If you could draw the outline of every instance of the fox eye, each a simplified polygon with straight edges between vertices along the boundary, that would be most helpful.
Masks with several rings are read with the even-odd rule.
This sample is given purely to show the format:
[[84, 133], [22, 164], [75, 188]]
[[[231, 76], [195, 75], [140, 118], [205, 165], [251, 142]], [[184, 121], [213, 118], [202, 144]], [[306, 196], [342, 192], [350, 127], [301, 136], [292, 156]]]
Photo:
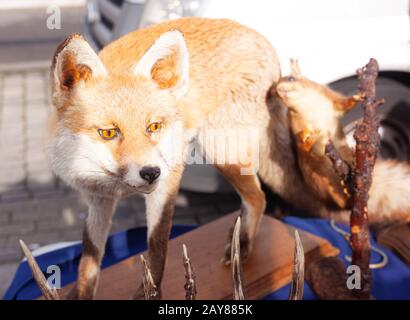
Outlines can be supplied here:
[[101, 137], [105, 140], [111, 140], [117, 137], [118, 137], [119, 133], [119, 129], [115, 128], [110, 128], [112, 129], [98, 129], [98, 132]]
[[162, 128], [162, 124], [158, 122], [154, 122], [150, 124], [149, 124], [146, 130], [147, 130], [148, 133], [153, 133], [157, 132]]
[[287, 80], [291, 82], [295, 80], [296, 79], [292, 76], [289, 76]]

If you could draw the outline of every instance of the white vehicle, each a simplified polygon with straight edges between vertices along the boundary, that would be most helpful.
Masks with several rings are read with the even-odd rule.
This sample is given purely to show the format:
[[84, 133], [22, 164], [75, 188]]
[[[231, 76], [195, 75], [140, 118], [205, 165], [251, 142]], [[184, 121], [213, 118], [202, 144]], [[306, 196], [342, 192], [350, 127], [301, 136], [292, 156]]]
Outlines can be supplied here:
[[[186, 16], [199, 16], [213, 18], [230, 18], [255, 29], [267, 37], [272, 43], [279, 55], [284, 75], [289, 71], [289, 58], [298, 58], [303, 72], [308, 78], [320, 83], [327, 84], [343, 93], [350, 94], [357, 90], [357, 79], [354, 71], [365, 64], [371, 56], [378, 60], [380, 67], [377, 92], [379, 97], [385, 98], [386, 104], [381, 108], [382, 118], [380, 132], [382, 136], [381, 156], [406, 161], [410, 159], [410, 0], [343, 0], [337, 1], [317, 0], [159, 0], [93, 0], [88, 3], [87, 28], [90, 40], [99, 48], [128, 32], [140, 27], [170, 19]], [[181, 187], [192, 190], [212, 192], [223, 190], [225, 185], [211, 166], [188, 166]], [[354, 123], [361, 115], [361, 108], [355, 108], [343, 119], [346, 132], [353, 144], [351, 134], [354, 128]]]

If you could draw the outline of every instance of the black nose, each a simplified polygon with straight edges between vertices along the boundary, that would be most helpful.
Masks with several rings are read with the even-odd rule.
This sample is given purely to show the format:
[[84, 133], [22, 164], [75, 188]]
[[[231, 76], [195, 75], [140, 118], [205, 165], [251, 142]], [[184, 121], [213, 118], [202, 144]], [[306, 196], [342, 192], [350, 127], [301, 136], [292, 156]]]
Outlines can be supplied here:
[[159, 167], [144, 166], [140, 171], [140, 174], [141, 178], [150, 183], [150, 184], [154, 182], [160, 175], [161, 171]]

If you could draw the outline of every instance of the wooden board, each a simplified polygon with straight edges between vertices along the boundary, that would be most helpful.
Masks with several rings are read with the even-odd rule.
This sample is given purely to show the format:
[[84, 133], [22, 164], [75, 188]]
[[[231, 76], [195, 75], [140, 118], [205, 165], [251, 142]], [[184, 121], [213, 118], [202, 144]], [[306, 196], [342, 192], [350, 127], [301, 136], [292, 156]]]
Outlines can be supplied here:
[[[168, 258], [162, 287], [163, 299], [185, 299], [184, 282], [185, 284], [184, 270], [182, 262], [182, 244], [186, 244], [197, 280], [198, 299], [232, 299], [232, 284], [230, 268], [219, 263], [227, 241], [228, 230], [238, 215], [238, 211], [203, 226], [170, 241], [169, 245]], [[285, 285], [290, 282], [292, 269], [294, 248], [294, 228], [287, 225], [275, 219], [264, 215], [252, 255], [244, 267], [244, 278], [247, 295], [249, 299], [256, 299], [261, 298]], [[99, 288], [95, 299], [130, 299], [136, 291], [141, 282], [141, 267], [139, 254], [101, 271]], [[305, 254], [305, 263], [308, 264], [325, 256], [335, 256], [340, 252], [325, 240], [303, 231], [299, 231]], [[72, 285], [68, 285], [60, 291], [64, 297]]]

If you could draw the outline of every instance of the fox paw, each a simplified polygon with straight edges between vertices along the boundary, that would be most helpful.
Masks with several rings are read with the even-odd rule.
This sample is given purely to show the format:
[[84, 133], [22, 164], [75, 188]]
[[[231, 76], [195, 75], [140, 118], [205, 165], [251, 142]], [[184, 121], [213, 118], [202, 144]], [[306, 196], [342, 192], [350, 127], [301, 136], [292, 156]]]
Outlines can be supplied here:
[[[137, 290], [132, 297], [132, 300], [145, 300], [145, 294], [142, 282], [141, 284]], [[160, 300], [162, 297], [162, 293], [160, 287], [157, 291], [157, 295], [154, 297], [152, 297], [152, 300]]]
[[[240, 243], [240, 259], [242, 264], [246, 263], [251, 253], [252, 249], [252, 247], [249, 240], [248, 239], [242, 240], [241, 238]], [[221, 260], [221, 263], [227, 266], [231, 265], [231, 251], [232, 247], [231, 243], [229, 243], [225, 246], [224, 255]]]
[[90, 288], [86, 290], [80, 291], [77, 286], [76, 284], [69, 292], [66, 299], [71, 300], [93, 300], [95, 296], [94, 289]]

